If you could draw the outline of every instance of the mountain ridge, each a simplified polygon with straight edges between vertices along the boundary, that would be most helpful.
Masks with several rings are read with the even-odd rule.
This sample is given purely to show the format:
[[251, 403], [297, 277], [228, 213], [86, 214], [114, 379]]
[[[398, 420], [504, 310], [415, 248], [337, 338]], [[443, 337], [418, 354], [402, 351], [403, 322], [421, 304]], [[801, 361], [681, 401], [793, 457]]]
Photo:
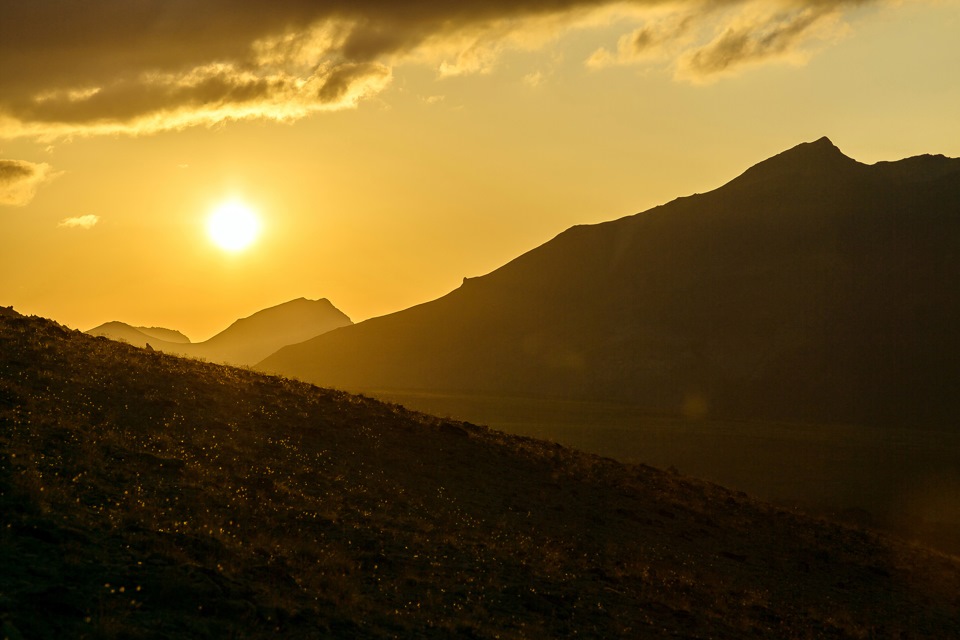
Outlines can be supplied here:
[[[134, 332], [141, 334], [146, 338], [151, 338], [167, 342], [178, 343], [191, 343], [189, 338], [179, 331], [162, 327], [155, 327], [135, 326], [119, 321], [109, 321], [85, 331], [91, 335], [102, 335], [109, 337], [109, 333], [115, 333], [130, 332], [133, 337], [140, 338]], [[135, 346], [143, 346], [141, 343]]]
[[161, 327], [145, 327], [136, 327], [136, 329], [150, 337], [168, 342], [183, 343], [191, 343], [190, 339], [182, 333], [178, 331]]
[[960, 161], [931, 157], [867, 166], [843, 155], [826, 137], [763, 160], [715, 191], [678, 199], [638, 214], [598, 224], [572, 227], [484, 276], [469, 279], [444, 297], [278, 351], [257, 367], [355, 391], [379, 389], [443, 390], [632, 402], [653, 413], [680, 415], [691, 402], [707, 405], [712, 416], [852, 422], [917, 420], [926, 424], [947, 422], [960, 408], [944, 390], [960, 383], [960, 377], [940, 353], [960, 353], [960, 344], [948, 327], [960, 318], [960, 299], [945, 283], [960, 275], [957, 217], [951, 203], [960, 202]]
[[91, 335], [103, 335], [120, 339], [136, 346], [143, 347], [149, 344], [151, 348], [170, 353], [239, 365], [252, 365], [283, 346], [300, 342], [336, 328], [352, 324], [351, 320], [326, 298], [312, 300], [303, 297], [260, 310], [246, 317], [238, 319], [206, 341], [192, 343], [184, 336], [187, 342], [167, 340], [162, 336], [184, 335], [167, 329], [135, 327], [116, 321], [106, 323], [88, 331]]

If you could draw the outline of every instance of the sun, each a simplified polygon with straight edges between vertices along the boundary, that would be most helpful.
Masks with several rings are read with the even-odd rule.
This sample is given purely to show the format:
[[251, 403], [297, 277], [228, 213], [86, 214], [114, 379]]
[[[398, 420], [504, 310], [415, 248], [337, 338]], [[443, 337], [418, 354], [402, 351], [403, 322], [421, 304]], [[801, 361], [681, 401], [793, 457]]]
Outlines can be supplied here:
[[231, 252], [239, 252], [250, 246], [257, 238], [260, 232], [260, 220], [251, 208], [238, 201], [229, 201], [218, 206], [210, 215], [207, 221], [207, 232], [213, 243], [223, 250]]

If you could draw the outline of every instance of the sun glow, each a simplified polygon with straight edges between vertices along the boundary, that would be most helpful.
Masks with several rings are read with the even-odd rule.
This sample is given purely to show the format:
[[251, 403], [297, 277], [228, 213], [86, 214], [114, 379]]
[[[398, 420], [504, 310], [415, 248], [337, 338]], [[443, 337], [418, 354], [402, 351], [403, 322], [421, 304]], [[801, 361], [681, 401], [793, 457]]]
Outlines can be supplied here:
[[210, 238], [219, 248], [231, 252], [238, 252], [247, 248], [257, 239], [261, 227], [259, 217], [246, 205], [237, 201], [229, 201], [218, 206], [210, 215], [207, 222], [207, 231]]

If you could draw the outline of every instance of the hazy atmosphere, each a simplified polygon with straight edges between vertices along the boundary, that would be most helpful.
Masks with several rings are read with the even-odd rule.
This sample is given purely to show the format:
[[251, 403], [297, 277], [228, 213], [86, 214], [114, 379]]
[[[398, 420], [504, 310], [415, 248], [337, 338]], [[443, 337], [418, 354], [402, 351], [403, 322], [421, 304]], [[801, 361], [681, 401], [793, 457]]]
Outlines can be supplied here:
[[[0, 13], [0, 303], [85, 330], [110, 320], [177, 329], [194, 341], [206, 340], [237, 318], [297, 297], [328, 298], [355, 322], [440, 297], [469, 277], [485, 274], [573, 225], [610, 220], [689, 194], [717, 188], [760, 159], [826, 134], [848, 156], [867, 163], [931, 152], [960, 157], [960, 84], [953, 80], [960, 63], [960, 2], [724, 1], [390, 3], [374, 2], [129, 2], [101, 0], [91, 3], [5, 3]], [[211, 238], [208, 219], [226, 205], [237, 220]]]
[[0, 0], [0, 638], [249, 639], [827, 638], [960, 639], [960, 0], [519, 0], [412, 1]]

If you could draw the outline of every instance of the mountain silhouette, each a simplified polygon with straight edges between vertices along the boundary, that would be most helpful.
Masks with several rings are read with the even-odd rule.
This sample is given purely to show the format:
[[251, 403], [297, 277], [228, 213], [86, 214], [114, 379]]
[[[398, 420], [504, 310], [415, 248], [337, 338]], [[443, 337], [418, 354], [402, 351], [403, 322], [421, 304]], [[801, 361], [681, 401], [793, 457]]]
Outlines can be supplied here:
[[461, 287], [438, 300], [340, 329], [283, 349], [257, 365], [261, 368], [348, 390], [414, 390], [627, 402], [651, 413], [676, 416], [943, 425], [960, 416], [960, 249], [960, 160], [930, 155], [866, 166], [846, 156], [826, 137], [764, 160], [717, 190], [678, 199], [636, 215], [596, 225], [576, 226], [486, 276], [466, 279]]
[[191, 342], [188, 337], [178, 331], [159, 327], [136, 327], [136, 329], [150, 338], [161, 340], [168, 342], [179, 343], [183, 344]]
[[151, 328], [143, 327], [136, 327], [120, 321], [110, 321], [86, 331], [89, 335], [106, 337], [111, 339], [128, 343], [141, 348], [151, 342], [159, 344], [163, 342], [169, 342], [173, 344], [187, 344], [191, 341], [179, 331], [155, 327]]
[[149, 343], [152, 348], [170, 353], [238, 365], [252, 365], [284, 346], [304, 341], [336, 328], [351, 324], [350, 319], [326, 299], [314, 300], [300, 298], [258, 312], [248, 317], [237, 320], [226, 329], [205, 341], [193, 344], [182, 334], [168, 329], [135, 327], [119, 322], [110, 322], [90, 330], [86, 333], [122, 340], [140, 348]]

